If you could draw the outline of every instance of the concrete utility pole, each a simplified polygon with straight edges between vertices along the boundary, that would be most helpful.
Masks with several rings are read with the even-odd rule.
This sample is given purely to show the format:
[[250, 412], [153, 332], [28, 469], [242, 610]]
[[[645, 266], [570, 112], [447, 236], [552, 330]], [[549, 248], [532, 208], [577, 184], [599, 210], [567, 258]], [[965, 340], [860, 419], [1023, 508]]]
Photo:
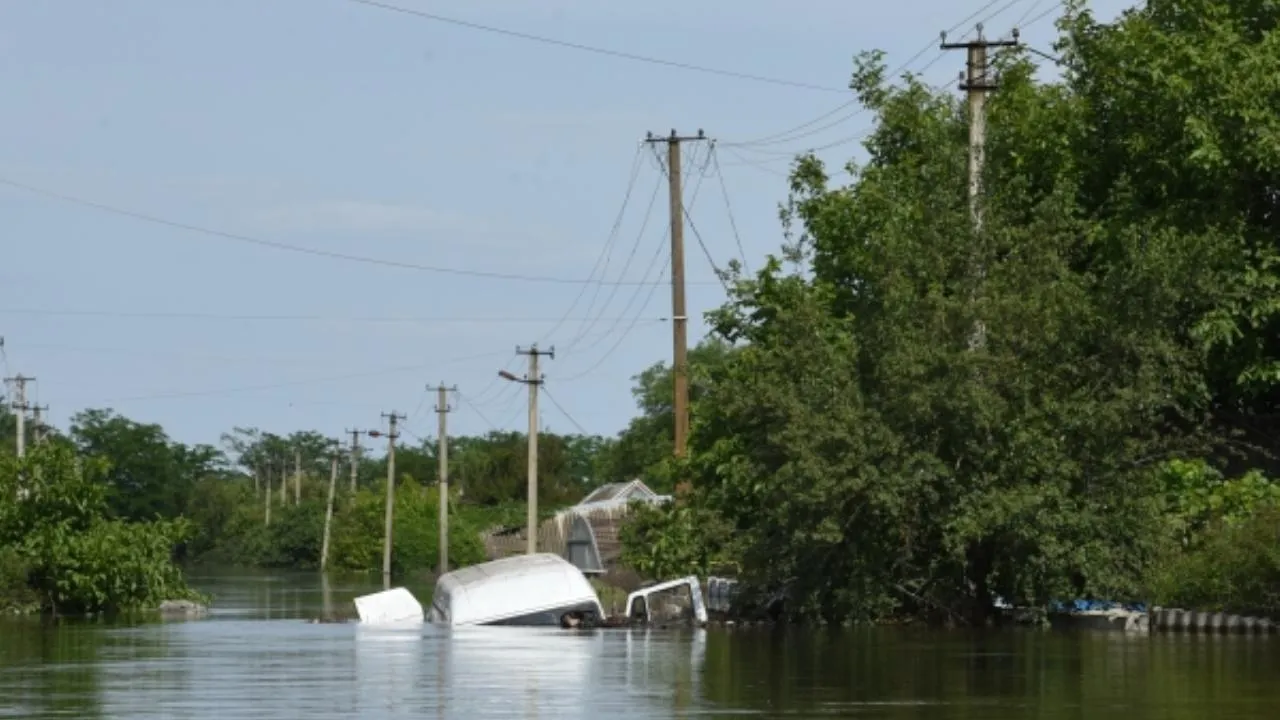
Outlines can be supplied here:
[[287, 504], [288, 470], [288, 462], [286, 457], [281, 457], [279, 466], [280, 470], [280, 504], [282, 508]]
[[272, 491], [271, 476], [272, 462], [266, 461], [265, 477], [265, 488], [264, 499], [265, 505], [264, 526], [269, 527], [271, 519]]
[[[984, 38], [982, 24], [977, 24], [976, 37], [972, 42], [946, 43], [946, 32], [941, 33], [940, 49], [945, 50], [965, 49], [967, 53], [967, 70], [961, 73], [959, 87], [967, 93], [969, 109], [969, 196], [971, 217], [975, 233], [982, 231], [981, 197], [985, 154], [986, 126], [985, 101], [988, 93], [998, 89], [998, 84], [990, 73], [988, 50], [997, 47], [1015, 47], [1019, 45], [1017, 28], [1013, 30], [1012, 40], [989, 41]], [[974, 348], [985, 345], [985, 326], [978, 320], [969, 345]], [[985, 268], [979, 264], [978, 273], [980, 278], [985, 275]]]
[[300, 450], [295, 449], [294, 454], [294, 493], [295, 505], [300, 505], [301, 497], [301, 481], [302, 477], [301, 460], [301, 455]]
[[707, 140], [704, 131], [700, 129], [696, 136], [681, 136], [673, 129], [668, 137], [659, 137], [649, 133], [646, 138], [647, 143], [666, 143], [668, 152], [667, 169], [669, 184], [672, 302], [673, 352], [673, 376], [674, 456], [681, 457], [685, 456], [690, 423], [689, 417], [687, 343], [687, 315], [685, 293], [684, 237], [684, 212], [681, 167], [681, 143]]
[[37, 405], [33, 406], [33, 432], [34, 440], [36, 445], [42, 445], [45, 439], [48, 426], [43, 422], [42, 415], [42, 411], [47, 414], [49, 407], [47, 404], [43, 406]]
[[31, 409], [26, 400], [26, 384], [35, 381], [35, 377], [27, 377], [19, 374], [4, 380], [8, 384], [12, 384], [14, 388], [14, 399], [10, 407], [15, 411], [16, 427], [16, 454], [19, 459], [25, 456], [26, 436], [26, 429], [25, 424], [27, 411]]
[[321, 551], [320, 568], [322, 572], [326, 569], [330, 540], [331, 527], [340, 453], [340, 440], [331, 440], [331, 471], [328, 489], [326, 511]]
[[360, 449], [359, 438], [363, 431], [356, 429], [349, 429], [345, 431], [351, 435], [351, 441], [349, 461], [350, 463], [350, 488], [352, 493], [355, 493], [357, 489], [358, 471], [361, 447]]
[[452, 410], [447, 401], [447, 393], [451, 390], [456, 392], [456, 387], [448, 388], [441, 383], [436, 387], [437, 395], [436, 411], [438, 415], [438, 472], [439, 494], [439, 548], [438, 573], [442, 575], [448, 571], [449, 549], [449, 495], [447, 414]]
[[[381, 417], [389, 419], [389, 431], [386, 435], [388, 442], [388, 453], [387, 460], [388, 466], [385, 512], [383, 565], [382, 569], [384, 589], [390, 589], [390, 583], [393, 530], [395, 475], [395, 441], [398, 436], [396, 429], [399, 420], [406, 419], [405, 415], [394, 412], [383, 413]], [[377, 438], [384, 434], [377, 430], [372, 430], [367, 432], [372, 437]]]
[[529, 373], [523, 380], [504, 370], [499, 371], [499, 376], [510, 381], [526, 384], [529, 389], [529, 426], [527, 442], [528, 453], [527, 518], [527, 554], [535, 554], [537, 550], [538, 462], [538, 424], [537, 389], [544, 381], [539, 369], [539, 357], [544, 355], [554, 359], [554, 347], [546, 351], [539, 350], [535, 342], [527, 351], [517, 346], [516, 353], [529, 356]]

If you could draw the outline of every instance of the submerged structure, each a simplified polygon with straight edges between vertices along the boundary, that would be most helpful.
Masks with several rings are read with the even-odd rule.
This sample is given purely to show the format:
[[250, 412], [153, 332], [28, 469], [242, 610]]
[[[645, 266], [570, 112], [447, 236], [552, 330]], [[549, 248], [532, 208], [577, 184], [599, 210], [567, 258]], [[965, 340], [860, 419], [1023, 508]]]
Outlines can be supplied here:
[[581, 570], [571, 562], [555, 554], [542, 553], [510, 557], [459, 569], [440, 576], [436, 584], [430, 611], [426, 614], [416, 599], [402, 587], [356, 598], [355, 603], [362, 624], [371, 625], [421, 624], [424, 620], [450, 626], [542, 626], [580, 628], [631, 622], [648, 623], [663, 617], [706, 623], [708, 616], [698, 578], [691, 576], [642, 588], [628, 595], [625, 616], [618, 618], [607, 618], [596, 592]]
[[437, 582], [429, 618], [432, 622], [456, 626], [471, 625], [497, 625], [554, 626], [598, 623], [605, 617], [597, 594], [581, 571], [571, 563], [557, 555], [542, 553], [510, 557], [460, 569], [442, 575]]

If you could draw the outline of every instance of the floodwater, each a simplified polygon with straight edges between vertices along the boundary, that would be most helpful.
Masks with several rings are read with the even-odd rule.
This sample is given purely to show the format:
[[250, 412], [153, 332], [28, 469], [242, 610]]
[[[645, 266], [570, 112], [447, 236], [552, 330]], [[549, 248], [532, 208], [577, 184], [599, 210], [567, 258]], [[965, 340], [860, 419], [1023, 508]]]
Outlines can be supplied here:
[[[1167, 636], [1127, 637], [1120, 634], [1027, 631], [953, 632], [895, 628], [817, 631], [759, 629], [562, 631], [503, 628], [456, 630], [375, 631], [352, 624], [307, 624], [327, 606], [348, 607], [353, 596], [380, 589], [377, 584], [322, 580], [314, 574], [193, 573], [194, 584], [216, 595], [213, 613], [205, 620], [121, 625], [0, 619], [0, 717], [43, 718], [343, 719], [372, 718], [673, 718], [693, 717], [878, 718], [1224, 720], [1280, 717], [1280, 638]], [[408, 584], [421, 599], [430, 589]]]

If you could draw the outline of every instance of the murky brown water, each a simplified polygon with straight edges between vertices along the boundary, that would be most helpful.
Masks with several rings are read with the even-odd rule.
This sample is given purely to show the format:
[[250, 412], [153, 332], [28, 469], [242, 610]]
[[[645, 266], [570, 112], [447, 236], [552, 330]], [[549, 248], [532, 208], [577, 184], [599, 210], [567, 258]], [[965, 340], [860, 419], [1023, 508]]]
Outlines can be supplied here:
[[[29, 621], [0, 621], [0, 718], [257, 718], [551, 718], [788, 717], [1194, 720], [1280, 717], [1280, 638], [1143, 637], [1032, 631], [977, 633], [890, 629], [842, 631], [755, 630], [663, 631], [616, 630], [580, 633], [499, 628], [447, 632], [430, 626], [415, 632], [371, 631], [352, 625], [309, 625], [300, 619], [320, 614], [326, 602], [338, 606], [378, 585], [335, 581], [326, 589], [316, 575], [241, 573], [195, 576], [195, 583], [218, 596], [209, 620], [118, 626], [78, 623], [51, 626]], [[428, 588], [409, 586], [422, 599]]]

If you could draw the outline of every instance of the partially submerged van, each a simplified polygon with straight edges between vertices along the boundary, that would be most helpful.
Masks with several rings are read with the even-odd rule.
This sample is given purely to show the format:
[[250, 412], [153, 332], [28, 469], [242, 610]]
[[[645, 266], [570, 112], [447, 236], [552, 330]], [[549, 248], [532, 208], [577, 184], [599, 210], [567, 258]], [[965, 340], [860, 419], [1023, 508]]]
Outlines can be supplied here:
[[478, 625], [571, 626], [595, 624], [605, 619], [597, 594], [579, 568], [556, 554], [540, 553], [515, 556], [463, 568], [446, 573], [437, 580], [429, 616], [431, 622], [455, 626]]

